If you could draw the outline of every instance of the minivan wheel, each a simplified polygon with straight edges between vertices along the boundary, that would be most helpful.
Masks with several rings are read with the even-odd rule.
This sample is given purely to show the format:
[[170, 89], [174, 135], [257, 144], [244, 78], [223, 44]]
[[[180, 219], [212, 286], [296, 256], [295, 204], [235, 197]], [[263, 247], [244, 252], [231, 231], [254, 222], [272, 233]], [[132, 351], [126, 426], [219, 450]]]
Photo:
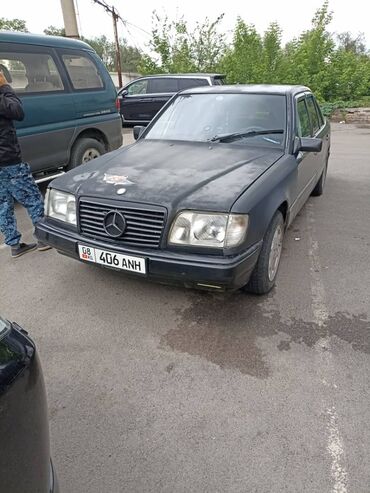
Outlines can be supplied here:
[[281, 257], [285, 225], [282, 213], [278, 210], [272, 219], [264, 238], [262, 246], [258, 260], [250, 279], [244, 289], [249, 292], [261, 295], [266, 294], [274, 287], [277, 275]]
[[70, 170], [100, 156], [106, 152], [105, 146], [99, 141], [93, 138], [79, 138], [75, 143], [72, 149], [70, 161], [67, 167], [67, 170]]

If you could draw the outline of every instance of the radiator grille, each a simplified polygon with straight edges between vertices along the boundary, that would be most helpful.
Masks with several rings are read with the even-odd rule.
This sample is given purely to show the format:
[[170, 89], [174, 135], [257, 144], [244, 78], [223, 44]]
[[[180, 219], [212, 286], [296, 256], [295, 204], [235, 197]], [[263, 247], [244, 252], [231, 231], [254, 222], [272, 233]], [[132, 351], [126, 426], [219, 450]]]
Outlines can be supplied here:
[[[138, 206], [127, 204], [110, 205], [98, 203], [85, 199], [81, 199], [79, 203], [79, 224], [81, 234], [87, 237], [98, 239], [102, 239], [111, 243], [152, 248], [159, 248], [165, 221], [166, 212], [164, 208], [156, 207], [154, 208]], [[126, 218], [126, 229], [123, 235], [119, 238], [113, 238], [107, 234], [104, 228], [104, 217], [110, 211], [118, 211]]]

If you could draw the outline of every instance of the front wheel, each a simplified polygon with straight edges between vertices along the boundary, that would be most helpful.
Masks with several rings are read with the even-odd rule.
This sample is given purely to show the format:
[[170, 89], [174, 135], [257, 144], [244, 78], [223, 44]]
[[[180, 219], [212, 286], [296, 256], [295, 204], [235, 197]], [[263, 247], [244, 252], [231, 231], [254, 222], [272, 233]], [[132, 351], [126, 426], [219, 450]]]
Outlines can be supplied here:
[[272, 219], [265, 235], [259, 257], [256, 265], [249, 281], [245, 288], [246, 291], [261, 295], [266, 294], [274, 287], [277, 275], [281, 257], [285, 225], [282, 213], [278, 210]]
[[78, 166], [96, 158], [100, 156], [106, 152], [104, 144], [97, 140], [93, 138], [84, 138], [77, 139], [72, 149], [70, 161], [67, 167], [68, 170], [74, 169]]

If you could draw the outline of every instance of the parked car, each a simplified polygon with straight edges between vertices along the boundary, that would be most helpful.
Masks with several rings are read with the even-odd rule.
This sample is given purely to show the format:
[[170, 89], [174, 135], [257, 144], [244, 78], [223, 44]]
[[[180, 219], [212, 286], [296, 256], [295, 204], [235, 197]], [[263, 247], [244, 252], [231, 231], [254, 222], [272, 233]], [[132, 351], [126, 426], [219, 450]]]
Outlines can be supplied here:
[[120, 99], [120, 108], [123, 124], [148, 124], [152, 119], [173, 95], [179, 91], [190, 88], [200, 86], [223, 85], [225, 76], [221, 74], [185, 74], [155, 75], [139, 78], [127, 84], [122, 88], [118, 92]]
[[35, 345], [26, 332], [15, 323], [11, 323], [0, 318], [0, 472], [0, 490], [4, 493], [55, 493], [59, 491], [56, 477], [50, 457], [49, 440], [49, 429], [46, 398], [42, 369], [37, 354]]
[[205, 87], [186, 90], [176, 95], [147, 127], [134, 127], [137, 143], [90, 163], [82, 170], [76, 169], [52, 182], [48, 191], [45, 219], [35, 227], [38, 239], [74, 258], [164, 281], [174, 281], [185, 285], [218, 290], [244, 288], [255, 293], [265, 294], [274, 286], [280, 261], [284, 232], [310, 195], [322, 195], [324, 187], [330, 150], [330, 130], [311, 91], [305, 86], [250, 85]]
[[82, 41], [52, 36], [41, 36], [25, 33], [0, 32], [0, 63], [9, 81], [24, 105], [25, 119], [16, 124], [24, 159], [29, 163], [33, 172], [39, 178], [55, 174], [66, 169], [71, 169], [122, 145], [122, 129], [116, 90], [108, 72], [101, 60], [90, 46]]

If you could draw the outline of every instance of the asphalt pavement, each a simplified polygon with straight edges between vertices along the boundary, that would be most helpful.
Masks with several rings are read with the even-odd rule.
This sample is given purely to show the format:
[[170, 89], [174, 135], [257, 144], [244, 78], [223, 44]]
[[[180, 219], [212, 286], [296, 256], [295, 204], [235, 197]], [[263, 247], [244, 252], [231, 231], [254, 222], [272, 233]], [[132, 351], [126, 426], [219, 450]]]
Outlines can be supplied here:
[[[287, 233], [277, 287], [267, 298], [238, 293], [223, 295], [163, 286], [69, 259], [53, 251], [32, 253], [13, 261], [5, 247], [0, 245], [0, 314], [23, 325], [37, 342], [47, 384], [52, 450], [63, 493], [149, 492], [272, 493], [278, 492], [363, 493], [370, 492], [370, 252], [370, 128], [333, 124], [332, 149], [325, 195], [310, 199]], [[31, 240], [32, 227], [21, 207], [16, 211], [25, 240]]]

